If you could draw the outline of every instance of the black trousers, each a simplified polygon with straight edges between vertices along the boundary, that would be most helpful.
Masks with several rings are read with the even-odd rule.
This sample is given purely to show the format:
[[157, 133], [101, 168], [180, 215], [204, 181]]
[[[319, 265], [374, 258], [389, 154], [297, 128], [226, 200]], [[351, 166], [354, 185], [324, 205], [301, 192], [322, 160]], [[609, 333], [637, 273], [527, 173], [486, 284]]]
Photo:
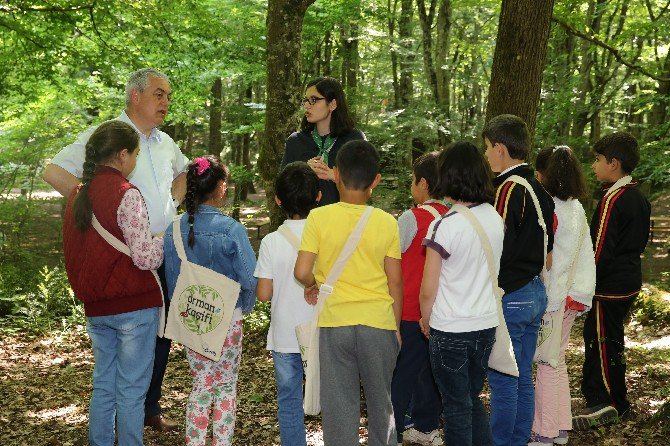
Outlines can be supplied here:
[[[161, 409], [159, 401], [161, 397], [161, 389], [167, 365], [171, 342], [170, 338], [162, 338], [158, 337], [156, 341], [154, 365], [150, 385], [145, 400], [145, 418], [161, 414]], [[161, 284], [164, 293], [167, 294], [167, 286], [165, 274], [165, 267], [163, 263], [157, 271]], [[169, 307], [169, 302], [166, 295], [165, 302], [165, 317], [167, 318]]]
[[592, 308], [588, 313], [584, 326], [583, 333], [585, 345], [585, 356], [581, 389], [586, 401], [586, 407], [591, 407], [601, 404], [609, 404], [614, 406], [620, 414], [628, 410], [630, 406], [627, 396], [627, 392], [625, 380], [626, 364], [624, 349], [624, 324], [626, 320], [634, 299], [600, 301], [594, 299]]

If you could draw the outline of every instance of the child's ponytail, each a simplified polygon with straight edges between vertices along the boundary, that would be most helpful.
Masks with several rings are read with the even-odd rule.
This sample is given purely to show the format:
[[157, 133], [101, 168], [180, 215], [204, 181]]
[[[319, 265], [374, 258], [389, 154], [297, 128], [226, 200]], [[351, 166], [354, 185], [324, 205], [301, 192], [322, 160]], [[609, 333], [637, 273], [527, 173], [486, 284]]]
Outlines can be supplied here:
[[183, 204], [188, 214], [189, 231], [187, 243], [189, 247], [193, 247], [195, 240], [194, 224], [195, 220], [195, 214], [199, 205], [209, 199], [211, 194], [214, 192], [220, 181], [226, 181], [229, 174], [227, 167], [221, 163], [216, 157], [210, 155], [208, 156], [196, 158], [189, 164], [187, 172], [187, 186], [185, 198]]
[[120, 121], [108, 121], [99, 126], [90, 137], [85, 147], [85, 160], [83, 166], [82, 183], [73, 201], [73, 212], [75, 227], [82, 232], [86, 231], [91, 225], [93, 212], [89, 192], [90, 185], [96, 173], [97, 165], [106, 163], [124, 149], [131, 153], [137, 149], [139, 142], [139, 138], [136, 131], [129, 125]]

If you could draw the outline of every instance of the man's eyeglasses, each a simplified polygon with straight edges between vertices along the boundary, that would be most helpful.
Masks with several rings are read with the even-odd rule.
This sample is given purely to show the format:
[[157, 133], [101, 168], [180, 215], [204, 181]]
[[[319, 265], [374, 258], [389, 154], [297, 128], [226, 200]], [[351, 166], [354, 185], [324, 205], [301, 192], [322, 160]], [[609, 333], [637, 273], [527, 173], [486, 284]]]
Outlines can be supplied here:
[[308, 98], [305, 97], [301, 99], [304, 106], [306, 103], [310, 103], [308, 104], [314, 106], [318, 101], [327, 99], [325, 97], [321, 97], [311, 96]]

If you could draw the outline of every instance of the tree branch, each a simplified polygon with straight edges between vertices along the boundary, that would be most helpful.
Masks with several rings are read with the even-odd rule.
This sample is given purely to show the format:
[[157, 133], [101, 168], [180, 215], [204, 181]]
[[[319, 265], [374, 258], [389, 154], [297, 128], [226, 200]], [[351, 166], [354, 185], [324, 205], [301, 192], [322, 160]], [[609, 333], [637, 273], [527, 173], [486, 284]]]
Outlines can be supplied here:
[[552, 21], [558, 24], [569, 33], [588, 41], [610, 52], [615, 58], [618, 61], [622, 64], [652, 79], [662, 82], [670, 81], [670, 78], [664, 78], [654, 74], [644, 68], [625, 59], [617, 49], [593, 36], [573, 28], [568, 24], [562, 20], [556, 17], [552, 17]]

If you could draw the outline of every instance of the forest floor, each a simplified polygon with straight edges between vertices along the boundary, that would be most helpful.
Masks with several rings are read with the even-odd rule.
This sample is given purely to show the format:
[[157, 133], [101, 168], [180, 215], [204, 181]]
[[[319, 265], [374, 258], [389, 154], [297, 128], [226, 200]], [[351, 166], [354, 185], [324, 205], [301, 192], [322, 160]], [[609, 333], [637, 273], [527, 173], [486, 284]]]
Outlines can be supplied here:
[[[87, 445], [88, 402], [90, 398], [93, 360], [90, 342], [83, 326], [70, 327], [67, 331], [38, 335], [12, 330], [0, 322], [0, 445]], [[670, 395], [670, 326], [659, 329], [644, 326], [633, 317], [626, 329], [629, 397], [633, 405], [631, 416], [615, 425], [595, 429], [587, 433], [573, 433], [569, 444], [586, 446], [605, 445], [617, 446], [670, 445], [667, 427], [649, 422], [651, 416]], [[237, 418], [234, 444], [259, 446], [280, 445], [276, 414], [276, 390], [271, 356], [265, 349], [265, 334], [259, 331], [250, 331], [245, 334], [238, 389]], [[147, 430], [145, 434], [145, 445], [183, 445], [185, 433], [185, 408], [191, 384], [187, 363], [180, 347], [173, 346], [163, 391], [163, 404], [166, 415], [179, 422], [179, 429], [172, 433], [160, 434]], [[49, 212], [39, 225], [41, 232], [27, 233], [30, 243], [40, 247], [41, 252], [55, 261], [60, 255], [61, 238], [50, 230], [59, 231], [60, 205], [51, 202]], [[643, 260], [645, 280], [670, 290], [667, 273], [670, 269], [667, 241], [657, 240], [650, 244]], [[582, 407], [579, 385], [584, 348], [581, 333], [582, 318], [573, 329], [567, 358], [574, 410]], [[320, 417], [307, 417], [308, 445], [322, 445]], [[654, 215], [670, 216], [670, 196], [655, 201]], [[242, 210], [242, 216], [253, 216], [263, 196], [255, 195], [250, 205]], [[365, 408], [362, 402], [361, 444], [365, 444], [366, 430]], [[255, 229], [249, 231], [252, 244], [257, 250], [260, 240]], [[662, 298], [670, 302], [670, 294], [660, 291]], [[261, 228], [261, 236], [268, 232], [266, 225]], [[488, 404], [488, 389], [482, 396]]]

